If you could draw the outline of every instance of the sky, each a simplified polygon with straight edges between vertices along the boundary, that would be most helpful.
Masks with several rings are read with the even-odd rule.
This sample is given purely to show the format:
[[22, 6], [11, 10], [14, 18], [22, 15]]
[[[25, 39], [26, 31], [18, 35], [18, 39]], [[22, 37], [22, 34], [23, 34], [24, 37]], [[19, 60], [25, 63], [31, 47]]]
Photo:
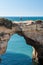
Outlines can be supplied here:
[[43, 0], [0, 0], [0, 16], [43, 16]]

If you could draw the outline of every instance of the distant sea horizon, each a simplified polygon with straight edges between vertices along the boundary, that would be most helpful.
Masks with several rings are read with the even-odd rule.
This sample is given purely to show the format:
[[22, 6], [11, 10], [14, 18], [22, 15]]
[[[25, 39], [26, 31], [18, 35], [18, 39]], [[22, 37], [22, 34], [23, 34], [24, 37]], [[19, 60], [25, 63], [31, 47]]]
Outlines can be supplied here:
[[35, 17], [36, 16], [32, 17], [33, 16], [29, 17], [8, 17], [4, 16], [6, 17], [0, 17], [1, 18], [6, 18], [12, 21], [22, 21], [31, 20], [35, 21], [36, 20], [43, 20], [43, 16], [41, 17], [42, 16], [38, 17], [39, 16]]

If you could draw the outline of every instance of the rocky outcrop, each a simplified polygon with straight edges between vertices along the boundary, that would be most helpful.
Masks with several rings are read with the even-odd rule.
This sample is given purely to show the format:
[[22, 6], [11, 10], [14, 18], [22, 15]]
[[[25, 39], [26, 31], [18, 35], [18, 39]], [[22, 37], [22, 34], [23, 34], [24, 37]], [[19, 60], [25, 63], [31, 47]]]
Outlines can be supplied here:
[[0, 18], [0, 26], [4, 26], [10, 29], [12, 28], [12, 22], [9, 20], [4, 18]]
[[[33, 52], [34, 50], [33, 58], [36, 62], [39, 61], [39, 63], [42, 63], [43, 59], [43, 22], [40, 22], [39, 24], [39, 20], [37, 24], [33, 22], [33, 21], [29, 23], [29, 21], [27, 22], [21, 22], [19, 23], [15, 22], [11, 22], [11, 21], [7, 19], [1, 18], [0, 20], [0, 54], [1, 54], [5, 53], [7, 45], [7, 43], [11, 36], [16, 33], [22, 36], [23, 36], [26, 41], [27, 44], [32, 46], [34, 48]], [[1, 42], [4, 42], [3, 45]], [[3, 36], [2, 34], [3, 31]], [[6, 42], [6, 46], [5, 44]], [[41, 23], [41, 24], [40, 25], [40, 23]], [[7, 35], [7, 36], [6, 37], [6, 35]], [[4, 47], [4, 48], [3, 49], [3, 47]]]

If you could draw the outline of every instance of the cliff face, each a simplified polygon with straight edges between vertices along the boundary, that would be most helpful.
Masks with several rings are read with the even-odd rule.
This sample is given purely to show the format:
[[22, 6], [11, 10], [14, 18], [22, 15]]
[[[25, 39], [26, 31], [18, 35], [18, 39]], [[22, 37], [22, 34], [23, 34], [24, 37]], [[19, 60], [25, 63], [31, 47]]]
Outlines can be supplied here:
[[10, 20], [2, 18], [0, 18], [0, 55], [4, 53], [5, 53], [7, 47], [7, 43], [11, 35], [12, 31], [12, 22]]

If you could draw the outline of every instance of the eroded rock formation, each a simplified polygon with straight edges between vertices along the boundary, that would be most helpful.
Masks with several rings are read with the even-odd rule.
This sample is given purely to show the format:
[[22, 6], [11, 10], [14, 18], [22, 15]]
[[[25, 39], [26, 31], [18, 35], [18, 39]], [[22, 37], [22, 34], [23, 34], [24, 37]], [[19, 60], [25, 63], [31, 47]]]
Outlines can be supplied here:
[[7, 47], [7, 43], [11, 36], [16, 33], [22, 36], [23, 36], [26, 41], [27, 44], [32, 46], [34, 48], [34, 52], [33, 56], [34, 54], [33, 59], [40, 62], [41, 63], [43, 63], [42, 60], [43, 62], [43, 22], [41, 21], [42, 22], [38, 21], [38, 23], [34, 23], [33, 20], [30, 24], [28, 20], [28, 22], [22, 22], [24, 23], [20, 22], [20, 23], [15, 22], [11, 22], [11, 21], [7, 19], [1, 18], [0, 21], [0, 54], [6, 53], [5, 52]]

